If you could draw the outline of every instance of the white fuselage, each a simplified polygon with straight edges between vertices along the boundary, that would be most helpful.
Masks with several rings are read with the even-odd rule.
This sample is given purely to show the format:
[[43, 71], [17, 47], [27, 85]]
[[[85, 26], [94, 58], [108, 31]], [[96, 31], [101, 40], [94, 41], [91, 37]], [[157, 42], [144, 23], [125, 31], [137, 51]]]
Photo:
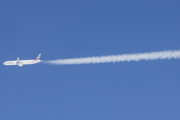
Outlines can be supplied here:
[[34, 64], [41, 62], [41, 60], [22, 60], [18, 61], [6, 61], [2, 64], [7, 65], [17, 65], [21, 66], [25, 65]]

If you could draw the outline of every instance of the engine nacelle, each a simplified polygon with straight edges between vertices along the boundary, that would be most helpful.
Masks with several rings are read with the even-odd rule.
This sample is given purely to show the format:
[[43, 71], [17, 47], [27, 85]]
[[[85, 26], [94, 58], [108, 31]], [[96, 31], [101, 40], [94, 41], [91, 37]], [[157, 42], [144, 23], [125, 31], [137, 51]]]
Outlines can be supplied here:
[[24, 65], [21, 63], [17, 64], [21, 67]]

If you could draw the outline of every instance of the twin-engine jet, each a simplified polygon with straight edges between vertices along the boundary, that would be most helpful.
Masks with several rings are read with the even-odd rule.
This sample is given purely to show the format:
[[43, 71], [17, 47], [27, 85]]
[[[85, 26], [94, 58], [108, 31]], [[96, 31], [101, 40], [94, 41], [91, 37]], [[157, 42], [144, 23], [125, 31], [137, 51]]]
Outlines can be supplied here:
[[24, 65], [35, 64], [41, 62], [40, 58], [41, 54], [39, 54], [36, 59], [32, 60], [21, 60], [20, 61], [19, 56], [16, 61], [6, 61], [2, 64], [7, 65], [19, 65], [21, 67]]

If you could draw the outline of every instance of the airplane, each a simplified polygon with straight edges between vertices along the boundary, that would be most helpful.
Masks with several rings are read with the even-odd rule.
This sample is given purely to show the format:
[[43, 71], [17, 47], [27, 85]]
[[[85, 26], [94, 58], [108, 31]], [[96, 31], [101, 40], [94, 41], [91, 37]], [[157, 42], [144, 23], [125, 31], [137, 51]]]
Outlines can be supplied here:
[[39, 54], [36, 59], [32, 60], [21, 60], [20, 61], [19, 56], [16, 61], [6, 61], [2, 64], [7, 65], [19, 65], [19, 67], [22, 67], [24, 65], [35, 64], [41, 62], [40, 58], [41, 54]]

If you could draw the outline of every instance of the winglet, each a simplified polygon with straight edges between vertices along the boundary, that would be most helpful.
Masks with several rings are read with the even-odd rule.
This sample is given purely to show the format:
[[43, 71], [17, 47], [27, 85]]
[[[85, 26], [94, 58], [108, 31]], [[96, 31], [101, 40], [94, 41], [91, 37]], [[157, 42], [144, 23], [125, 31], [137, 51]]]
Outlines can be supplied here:
[[20, 62], [20, 60], [18, 56], [17, 58], [17, 62]]

